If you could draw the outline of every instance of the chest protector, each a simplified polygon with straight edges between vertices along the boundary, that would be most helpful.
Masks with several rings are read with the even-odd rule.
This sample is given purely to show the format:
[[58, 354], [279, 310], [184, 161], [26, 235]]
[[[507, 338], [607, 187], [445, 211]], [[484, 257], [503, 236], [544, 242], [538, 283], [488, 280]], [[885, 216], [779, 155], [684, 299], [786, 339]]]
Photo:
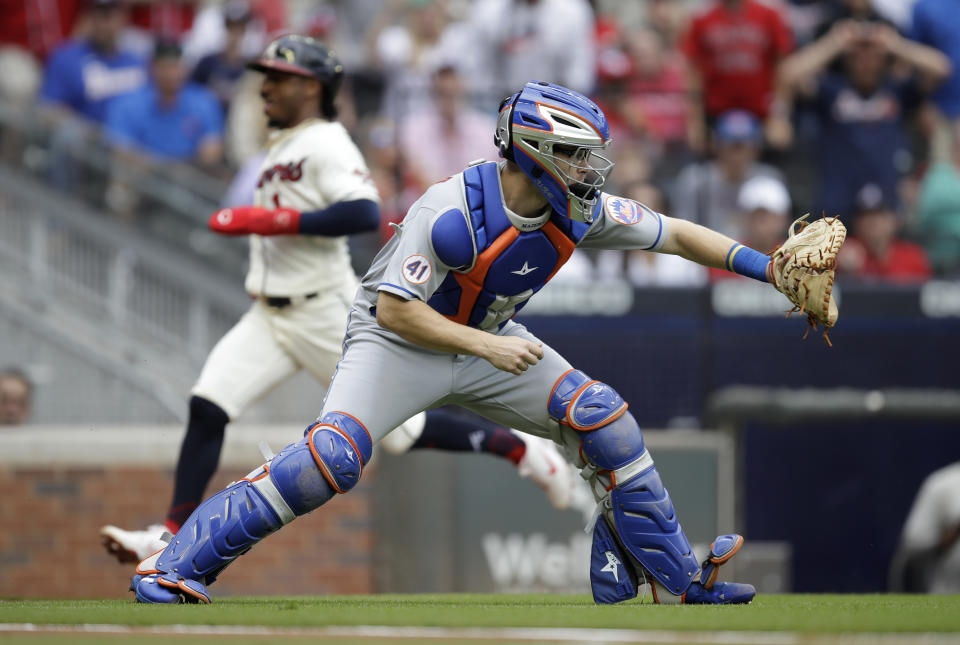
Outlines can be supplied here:
[[546, 284], [569, 258], [580, 239], [586, 234], [590, 225], [571, 220], [554, 212], [546, 223], [536, 230], [521, 231], [512, 224], [505, 211], [500, 192], [498, 165], [492, 162], [467, 168], [462, 174], [467, 208], [466, 215], [456, 208], [439, 213], [431, 229], [431, 242], [438, 258], [453, 269], [427, 302], [431, 307], [454, 322], [491, 331], [501, 327], [525, 305], [526, 301]]

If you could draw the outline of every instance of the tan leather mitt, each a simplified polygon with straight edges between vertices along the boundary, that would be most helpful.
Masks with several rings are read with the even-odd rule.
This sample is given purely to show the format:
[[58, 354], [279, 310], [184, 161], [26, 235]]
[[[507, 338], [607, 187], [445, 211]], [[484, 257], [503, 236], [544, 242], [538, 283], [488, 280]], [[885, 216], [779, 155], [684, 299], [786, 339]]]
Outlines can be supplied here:
[[837, 254], [845, 240], [846, 228], [838, 218], [825, 217], [812, 222], [805, 221], [809, 214], [795, 220], [789, 229], [787, 241], [772, 253], [774, 286], [795, 305], [788, 315], [798, 311], [808, 316], [809, 328], [817, 329], [818, 324], [824, 326], [823, 335], [828, 345], [832, 345], [827, 334], [828, 329], [836, 324], [838, 317], [838, 309], [832, 295]]

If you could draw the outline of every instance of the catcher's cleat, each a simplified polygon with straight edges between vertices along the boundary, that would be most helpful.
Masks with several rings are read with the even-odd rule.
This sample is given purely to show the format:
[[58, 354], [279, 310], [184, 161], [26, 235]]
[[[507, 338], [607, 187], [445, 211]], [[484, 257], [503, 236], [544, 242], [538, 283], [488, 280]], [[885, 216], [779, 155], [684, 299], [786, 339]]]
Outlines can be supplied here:
[[683, 604], [712, 604], [716, 605], [735, 604], [746, 604], [751, 602], [757, 593], [755, 589], [751, 584], [728, 582], [717, 582], [713, 584], [712, 588], [708, 589], [698, 582], [693, 582], [683, 596]]
[[165, 548], [168, 542], [162, 539], [167, 529], [162, 525], [152, 525], [144, 530], [124, 530], [112, 525], [106, 525], [100, 529], [101, 542], [109, 554], [114, 557], [121, 563], [136, 563], [142, 561], [152, 554]]
[[711, 589], [716, 581], [720, 566], [732, 558], [742, 547], [744, 540], [742, 536], [735, 534], [719, 535], [711, 545], [710, 553], [701, 566], [700, 582], [705, 589]]
[[151, 604], [211, 604], [210, 596], [203, 584], [197, 581], [185, 579], [178, 575], [172, 574], [151, 574], [140, 577], [135, 582], [135, 592], [137, 602]]

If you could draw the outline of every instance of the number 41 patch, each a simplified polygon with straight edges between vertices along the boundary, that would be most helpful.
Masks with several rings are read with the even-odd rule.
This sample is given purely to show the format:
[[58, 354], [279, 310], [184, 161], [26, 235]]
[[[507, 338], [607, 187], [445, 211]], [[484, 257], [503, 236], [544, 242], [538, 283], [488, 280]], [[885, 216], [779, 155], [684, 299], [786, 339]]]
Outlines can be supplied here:
[[429, 280], [432, 273], [432, 267], [428, 259], [421, 255], [411, 255], [404, 260], [403, 265], [403, 275], [406, 280], [413, 284], [422, 284]]

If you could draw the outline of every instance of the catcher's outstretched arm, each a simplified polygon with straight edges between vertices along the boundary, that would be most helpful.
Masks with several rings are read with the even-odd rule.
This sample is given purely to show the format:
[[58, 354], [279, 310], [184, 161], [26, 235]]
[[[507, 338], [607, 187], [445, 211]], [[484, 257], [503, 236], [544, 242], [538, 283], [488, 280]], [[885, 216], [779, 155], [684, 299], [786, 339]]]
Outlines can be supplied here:
[[667, 232], [665, 242], [658, 251], [677, 255], [705, 266], [733, 271], [762, 281], [773, 282], [769, 257], [745, 246], [722, 234], [689, 221], [675, 218], [665, 218], [669, 220], [665, 228]]

